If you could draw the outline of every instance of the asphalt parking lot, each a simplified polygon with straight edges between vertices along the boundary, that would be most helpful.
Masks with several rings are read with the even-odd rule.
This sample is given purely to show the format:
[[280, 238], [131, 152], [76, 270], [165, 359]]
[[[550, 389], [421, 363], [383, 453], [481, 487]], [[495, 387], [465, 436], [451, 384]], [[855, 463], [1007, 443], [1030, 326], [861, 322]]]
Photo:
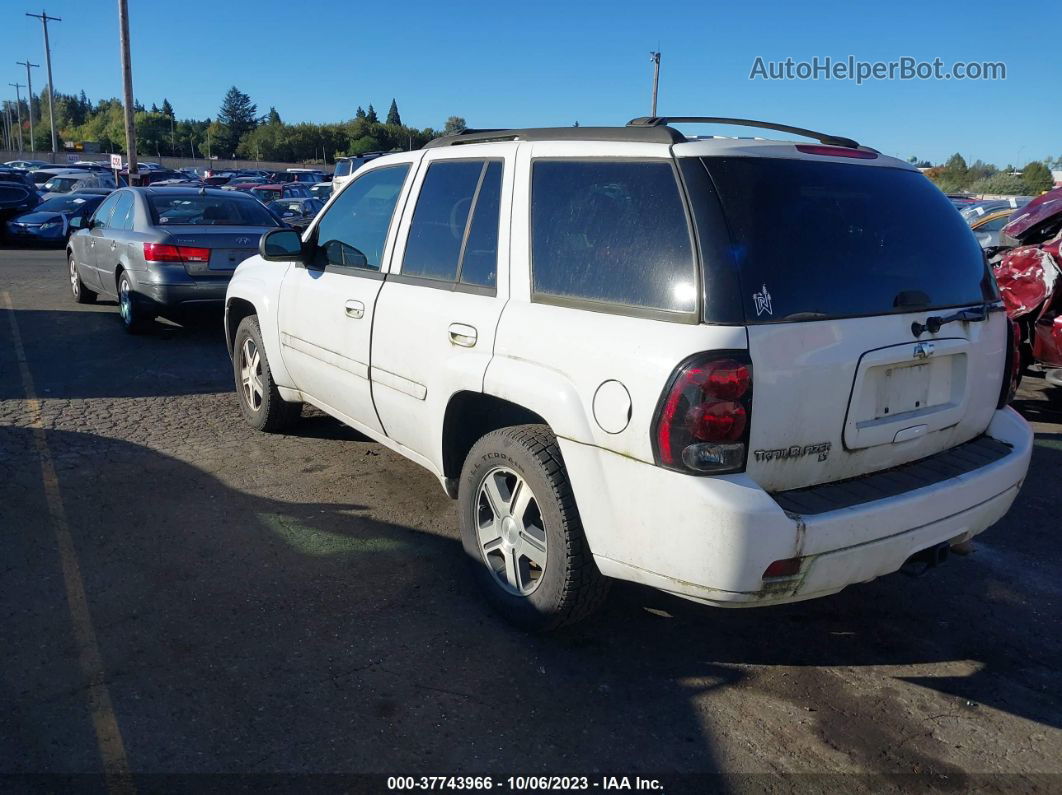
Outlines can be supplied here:
[[240, 419], [218, 318], [186, 328], [160, 322], [152, 334], [133, 338], [122, 331], [114, 304], [79, 306], [70, 301], [62, 252], [1, 249], [0, 254], [0, 533], [0, 774], [125, 772], [142, 784], [153, 774], [226, 773], [541, 774], [725, 774], [715, 783], [739, 789], [750, 773], [879, 774], [879, 779], [843, 779], [845, 787], [901, 785], [919, 773], [943, 788], [1058, 791], [1062, 784], [1062, 492], [1062, 402], [1049, 403], [1042, 382], [1029, 378], [1016, 404], [1038, 431], [1033, 465], [1017, 505], [968, 554], [917, 580], [897, 574], [816, 602], [759, 610], [715, 611], [633, 586], [617, 586], [599, 619], [553, 637], [529, 637], [495, 620], [465, 573], [453, 505], [427, 472], [324, 416], [306, 416], [292, 436], [268, 436], [250, 431]]

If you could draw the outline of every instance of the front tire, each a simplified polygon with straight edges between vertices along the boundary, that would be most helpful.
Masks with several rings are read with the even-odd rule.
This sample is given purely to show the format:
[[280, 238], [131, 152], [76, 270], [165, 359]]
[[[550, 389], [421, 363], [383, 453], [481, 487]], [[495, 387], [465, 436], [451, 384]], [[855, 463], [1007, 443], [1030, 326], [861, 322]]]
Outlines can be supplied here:
[[241, 411], [246, 421], [257, 430], [269, 433], [283, 432], [301, 415], [302, 403], [288, 403], [282, 399], [269, 367], [259, 322], [256, 316], [252, 315], [241, 320], [236, 333], [233, 354], [234, 375]]
[[75, 302], [81, 304], [88, 304], [95, 303], [97, 297], [97, 293], [87, 288], [84, 284], [77, 269], [76, 263], [72, 252], [68, 257], [68, 270], [72, 296]]
[[131, 334], [140, 334], [147, 330], [154, 319], [154, 315], [147, 307], [145, 299], [139, 297], [133, 288], [132, 280], [124, 270], [120, 275], [118, 281], [118, 299], [120, 316], [126, 331]]
[[556, 438], [543, 424], [502, 428], [486, 435], [474, 445], [465, 462], [459, 486], [458, 503], [461, 538], [476, 581], [493, 607], [512, 623], [532, 631], [548, 631], [580, 621], [600, 607], [606, 597], [609, 581], [599, 573], [585, 538], [572, 490]]

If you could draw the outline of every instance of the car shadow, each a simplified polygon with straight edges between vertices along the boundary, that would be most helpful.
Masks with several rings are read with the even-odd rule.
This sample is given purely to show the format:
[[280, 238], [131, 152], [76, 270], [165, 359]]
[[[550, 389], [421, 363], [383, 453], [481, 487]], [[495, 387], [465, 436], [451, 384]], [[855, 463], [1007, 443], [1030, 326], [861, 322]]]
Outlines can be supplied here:
[[[332, 501], [320, 502], [319, 473], [285, 474], [283, 500], [236, 489], [200, 468], [139, 445], [85, 433], [46, 431], [42, 434], [56, 468], [118, 719], [134, 769], [161, 772], [521, 772], [718, 773], [724, 768], [716, 747], [732, 710], [770, 703], [783, 716], [802, 715], [823, 744], [843, 751], [863, 770], [931, 772], [962, 788], [964, 771], [940, 759], [938, 750], [900, 692], [907, 682], [945, 694], [957, 715], [988, 707], [1060, 728], [1059, 556], [1052, 485], [1062, 467], [1062, 450], [1041, 444], [1019, 503], [974, 552], [918, 579], [890, 576], [826, 599], [769, 609], [714, 610], [636, 586], [619, 585], [604, 612], [586, 624], [549, 636], [529, 636], [500, 622], [476, 593], [455, 536], [452, 504], [439, 495], [426, 524], [386, 515], [372, 485], [354, 486]], [[4, 505], [21, 504], [0, 540], [7, 569], [0, 583], [5, 636], [13, 641], [4, 664], [6, 688], [24, 695], [0, 715], [0, 736], [18, 738], [0, 746], [0, 770], [70, 769], [81, 741], [92, 744], [53, 544], [44, 513], [32, 431], [0, 427], [0, 481]], [[852, 667], [872, 668], [886, 683], [878, 688], [849, 687], [843, 672]], [[767, 769], [793, 751], [782, 747], [760, 752]], [[912, 675], [910, 665], [940, 664], [945, 675]]]
[[[0, 369], [16, 366], [9, 313], [13, 312], [39, 398], [68, 399], [107, 397], [150, 397], [227, 392], [233, 391], [232, 366], [225, 345], [222, 312], [196, 314], [184, 327], [159, 319], [144, 334], [130, 335], [124, 329], [116, 307], [102, 305], [78, 310], [0, 310]], [[17, 399], [23, 396], [20, 378], [0, 378], [0, 399]]]

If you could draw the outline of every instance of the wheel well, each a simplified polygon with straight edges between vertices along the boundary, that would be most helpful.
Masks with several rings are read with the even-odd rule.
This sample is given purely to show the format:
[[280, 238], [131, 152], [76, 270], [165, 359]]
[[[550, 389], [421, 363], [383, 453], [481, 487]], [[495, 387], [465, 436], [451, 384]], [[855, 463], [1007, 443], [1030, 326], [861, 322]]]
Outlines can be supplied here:
[[227, 303], [225, 320], [226, 326], [226, 339], [231, 353], [232, 347], [235, 343], [236, 332], [242, 320], [249, 316], [257, 314], [255, 307], [248, 301], [238, 298], [233, 298]]
[[456, 497], [456, 485], [466, 457], [474, 444], [487, 433], [504, 427], [526, 424], [548, 424], [541, 416], [520, 405], [486, 394], [464, 391], [452, 396], [445, 412], [442, 439], [442, 458], [448, 493], [452, 497]]

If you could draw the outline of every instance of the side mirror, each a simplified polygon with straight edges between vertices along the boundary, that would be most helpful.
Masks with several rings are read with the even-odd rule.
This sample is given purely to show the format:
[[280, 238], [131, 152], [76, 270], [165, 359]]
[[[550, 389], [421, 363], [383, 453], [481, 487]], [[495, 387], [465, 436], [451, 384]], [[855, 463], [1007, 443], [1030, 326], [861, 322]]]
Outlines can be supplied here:
[[259, 252], [263, 259], [270, 261], [289, 261], [302, 258], [302, 242], [298, 232], [288, 228], [270, 230], [261, 237], [259, 247]]
[[70, 219], [69, 224], [70, 228], [75, 229], [79, 229], [83, 228], [84, 219], [80, 216], [76, 215]]

